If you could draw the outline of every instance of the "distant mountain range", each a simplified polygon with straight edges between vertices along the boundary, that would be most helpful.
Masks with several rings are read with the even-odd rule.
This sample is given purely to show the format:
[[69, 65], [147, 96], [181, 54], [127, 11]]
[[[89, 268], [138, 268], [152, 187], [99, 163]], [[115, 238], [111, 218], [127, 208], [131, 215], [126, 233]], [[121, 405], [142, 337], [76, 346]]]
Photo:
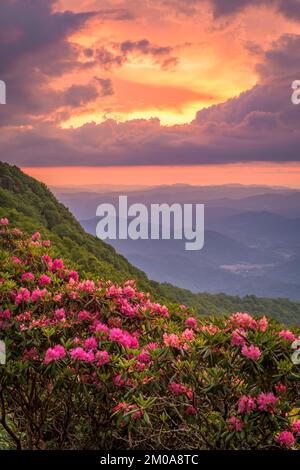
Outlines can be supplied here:
[[[129, 205], [135, 202], [142, 203], [148, 206], [152, 203], [205, 203], [205, 244], [203, 250], [196, 252], [184, 251], [184, 242], [180, 240], [118, 240], [109, 242], [132, 263], [147, 273], [149, 277], [161, 282], [167, 282], [197, 292], [222, 292], [233, 295], [283, 296], [300, 301], [300, 191], [262, 186], [250, 186], [234, 185], [199, 187], [184, 185], [173, 185], [127, 191]], [[56, 191], [57, 197], [66, 204], [88, 232], [94, 234], [98, 220], [95, 216], [97, 206], [104, 202], [116, 204], [120, 193], [106, 187], [104, 191], [88, 191], [78, 192]]]

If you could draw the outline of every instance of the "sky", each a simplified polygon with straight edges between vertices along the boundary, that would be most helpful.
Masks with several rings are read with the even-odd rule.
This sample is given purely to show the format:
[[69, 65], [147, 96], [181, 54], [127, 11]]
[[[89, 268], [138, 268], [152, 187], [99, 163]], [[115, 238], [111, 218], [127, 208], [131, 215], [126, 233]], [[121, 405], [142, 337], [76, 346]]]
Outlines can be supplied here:
[[102, 183], [123, 184], [145, 183], [154, 184], [174, 183], [209, 184], [239, 182], [243, 184], [267, 184], [300, 187], [300, 107], [291, 103], [291, 83], [300, 78], [300, 0], [137, 0], [1, 0], [0, 15], [0, 79], [7, 83], [7, 105], [0, 105], [0, 159], [21, 167], [30, 174], [50, 184]]

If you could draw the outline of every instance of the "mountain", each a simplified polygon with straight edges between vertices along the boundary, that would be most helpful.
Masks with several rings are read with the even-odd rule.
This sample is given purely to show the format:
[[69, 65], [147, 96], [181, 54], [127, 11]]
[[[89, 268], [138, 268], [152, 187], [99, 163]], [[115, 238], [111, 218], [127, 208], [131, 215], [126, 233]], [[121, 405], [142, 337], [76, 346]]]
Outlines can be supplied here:
[[[117, 253], [114, 248], [86, 232], [66, 207], [58, 201], [45, 185], [23, 173], [19, 168], [0, 162], [0, 217], [6, 216], [10, 219], [11, 224], [29, 232], [37, 230], [51, 239], [54, 251], [59, 255], [63, 257], [83, 274], [110, 279], [115, 283], [130, 278], [136, 279], [138, 286], [144, 290], [151, 292], [155, 298], [170, 302], [182, 303], [196, 308], [198, 313], [202, 315], [213, 314], [228, 314], [238, 310], [245, 311], [255, 315], [268, 314], [286, 322], [298, 323], [300, 316], [300, 303], [291, 301], [287, 299], [269, 299], [247, 296], [242, 299], [237, 296], [228, 296], [223, 294], [213, 295], [206, 293], [193, 294], [190, 290], [179, 288], [167, 283], [160, 283], [149, 280], [145, 273], [128, 262], [126, 258]], [[199, 276], [195, 270], [194, 277]], [[177, 270], [180, 271], [180, 263]]]
[[245, 211], [263, 210], [280, 213], [293, 217], [300, 216], [300, 191], [284, 188], [275, 188], [264, 186], [225, 185], [215, 186], [196, 186], [178, 184], [139, 189], [125, 187], [116, 189], [112, 185], [111, 187], [95, 189], [93, 185], [89, 188], [78, 187], [77, 191], [66, 188], [53, 188], [54, 193], [58, 199], [66, 205], [79, 220], [87, 220], [95, 216], [97, 206], [102, 202], [115, 204], [120, 194], [127, 194], [129, 203], [139, 202], [148, 205], [152, 203], [203, 203], [212, 211], [216, 212], [219, 218], [223, 216], [238, 214]]
[[[182, 204], [193, 203], [203, 203], [205, 207], [205, 247], [199, 252], [190, 253], [184, 250], [183, 242], [171, 240], [140, 240], [136, 241], [126, 240], [108, 241], [112, 246], [132, 263], [147, 273], [149, 277], [161, 282], [167, 282], [196, 292], [225, 293], [231, 295], [252, 295], [274, 297], [288, 297], [295, 300], [300, 300], [300, 265], [297, 261], [300, 257], [300, 217], [299, 192], [293, 189], [258, 186], [226, 185], [222, 186], [200, 187], [184, 185], [173, 185], [133, 190], [127, 193], [128, 204], [143, 203], [149, 208], [152, 203]], [[110, 203], [117, 207], [119, 194], [114, 189], [109, 192], [101, 192], [61, 193], [57, 196], [66, 204], [88, 232], [94, 235], [97, 222], [95, 215], [97, 206], [101, 203]], [[287, 272], [290, 265], [291, 271]]]

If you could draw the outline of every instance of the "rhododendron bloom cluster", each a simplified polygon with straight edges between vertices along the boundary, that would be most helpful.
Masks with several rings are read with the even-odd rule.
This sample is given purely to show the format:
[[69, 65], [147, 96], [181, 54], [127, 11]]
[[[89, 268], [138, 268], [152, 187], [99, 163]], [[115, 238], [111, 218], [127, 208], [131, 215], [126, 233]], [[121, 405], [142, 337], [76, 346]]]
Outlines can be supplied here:
[[290, 449], [294, 446], [295, 442], [295, 439], [292, 433], [288, 431], [284, 431], [280, 433], [277, 439], [278, 442], [283, 446], [288, 449]]
[[291, 331], [287, 330], [283, 330], [279, 332], [279, 336], [284, 339], [288, 341], [293, 341], [295, 340], [295, 336], [294, 335]]
[[298, 419], [299, 420], [295, 420], [292, 424], [291, 428], [294, 433], [298, 436], [300, 436], [300, 420]]
[[164, 305], [152, 301], [150, 294], [140, 291], [133, 279], [119, 285], [111, 281], [82, 278], [79, 270], [70, 269], [38, 233], [28, 238], [19, 230], [10, 230], [4, 220], [0, 236], [0, 245], [2, 260], [0, 286], [0, 333], [7, 343], [7, 363], [1, 366], [1, 388], [5, 401], [5, 410], [12, 433], [4, 436], [15, 446], [24, 448], [71, 449], [125, 448], [175, 449], [186, 448], [219, 449], [300, 449], [299, 389], [300, 365], [291, 363], [292, 341], [299, 337], [300, 328], [283, 326], [269, 317], [254, 318], [244, 311], [228, 316], [204, 317], [186, 306]]
[[241, 351], [244, 356], [254, 361], [256, 361], [260, 358], [261, 354], [261, 352], [259, 348], [253, 345], [247, 346], [245, 343]]
[[97, 351], [95, 355], [95, 358], [97, 362], [98, 367], [99, 366], [101, 366], [109, 362], [110, 361], [110, 357], [108, 352], [106, 351]]
[[243, 430], [244, 426], [242, 421], [238, 418], [234, 416], [233, 416], [228, 420], [229, 426], [229, 430], [234, 430], [238, 432], [240, 432]]
[[8, 218], [4, 217], [0, 219], [0, 225], [4, 226], [8, 226], [9, 225], [9, 221]]
[[274, 394], [270, 392], [271, 393], [260, 393], [258, 397], [258, 409], [262, 411], [273, 411], [276, 403], [277, 399], [274, 395]]
[[188, 317], [185, 321], [185, 325], [187, 328], [191, 328], [195, 329], [197, 326], [197, 320], [193, 317]]
[[51, 283], [51, 278], [45, 274], [44, 274], [40, 276], [39, 280], [39, 284], [42, 286], [46, 285]]
[[83, 348], [79, 347], [77, 347], [75, 348], [70, 350], [70, 355], [72, 359], [72, 360], [76, 360], [89, 362], [93, 362], [95, 358], [93, 351], [90, 351], [86, 352]]
[[244, 346], [246, 343], [246, 339], [247, 333], [244, 329], [240, 328], [238, 328], [232, 332], [231, 342], [232, 346]]
[[124, 331], [119, 328], [112, 328], [110, 331], [109, 335], [109, 339], [118, 343], [125, 347], [133, 349], [138, 348], [138, 340], [129, 333], [126, 331]]
[[249, 314], [245, 313], [240, 313], [240, 312], [232, 315], [229, 319], [229, 323], [245, 329], [249, 328], [252, 329], [256, 329], [257, 327], [257, 323]]
[[193, 393], [191, 389], [186, 386], [176, 382], [171, 382], [169, 385], [169, 387], [170, 391], [176, 395], [186, 394], [187, 398], [192, 399], [193, 395]]
[[243, 395], [239, 400], [238, 406], [238, 410], [240, 414], [244, 413], [248, 414], [252, 411], [256, 409], [256, 400], [254, 397]]
[[56, 345], [52, 348], [49, 348], [46, 352], [44, 363], [47, 364], [53, 361], [56, 361], [62, 359], [66, 357], [66, 353], [65, 348], [61, 345]]

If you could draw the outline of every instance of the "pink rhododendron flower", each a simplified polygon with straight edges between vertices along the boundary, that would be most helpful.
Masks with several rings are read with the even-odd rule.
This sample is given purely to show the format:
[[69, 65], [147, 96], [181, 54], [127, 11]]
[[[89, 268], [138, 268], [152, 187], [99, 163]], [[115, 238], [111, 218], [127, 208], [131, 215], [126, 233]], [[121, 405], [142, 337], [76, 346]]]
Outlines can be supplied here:
[[30, 298], [30, 291], [26, 288], [22, 288], [20, 289], [19, 289], [15, 298], [15, 302], [17, 306], [18, 305], [22, 302], [26, 302], [25, 303], [29, 302]]
[[286, 386], [284, 384], [280, 383], [277, 384], [276, 383], [274, 387], [275, 389], [278, 393], [284, 393], [286, 390]]
[[261, 354], [261, 352], [259, 348], [253, 345], [247, 346], [248, 345], [244, 345], [241, 351], [244, 356], [254, 361], [256, 361], [260, 358]]
[[47, 290], [45, 288], [41, 290], [38, 288], [34, 290], [31, 295], [31, 300], [34, 302], [38, 300], [39, 299], [41, 299], [46, 296], [47, 292]]
[[252, 329], [256, 329], [257, 327], [257, 322], [248, 314], [239, 312], [234, 314], [229, 317], [229, 323], [239, 326], [245, 329], [249, 328]]
[[141, 410], [136, 411], [132, 416], [132, 419], [137, 420], [142, 418], [144, 414], [145, 413]]
[[284, 339], [288, 341], [293, 341], [295, 340], [295, 336], [291, 331], [287, 330], [282, 330], [279, 332], [279, 336]]
[[39, 233], [38, 231], [34, 233], [31, 238], [34, 242], [35, 241], [39, 239], [40, 239], [41, 236], [40, 231]]
[[8, 218], [4, 217], [0, 219], [0, 225], [4, 226], [8, 226], [9, 225], [9, 221]]
[[91, 329], [92, 331], [99, 332], [103, 334], [107, 334], [109, 330], [108, 326], [99, 321], [97, 321], [92, 325]]
[[65, 265], [64, 267], [64, 262], [60, 259], [56, 258], [58, 259], [54, 259], [52, 263], [51, 269], [52, 271], [56, 271], [59, 270], [64, 269]]
[[95, 358], [93, 351], [86, 352], [83, 348], [79, 347], [77, 347], [75, 348], [70, 350], [70, 355], [73, 361], [74, 360], [78, 360], [86, 362], [93, 362]]
[[54, 317], [58, 320], [60, 321], [64, 321], [66, 318], [65, 310], [62, 308], [60, 309], [56, 309], [54, 313]]
[[109, 362], [110, 361], [110, 357], [108, 352], [106, 351], [97, 351], [95, 355], [96, 362], [97, 366], [101, 366]]
[[123, 402], [120, 403], [113, 408], [113, 411], [116, 412], [121, 411], [119, 410], [127, 409], [127, 403]]
[[294, 445], [295, 443], [295, 439], [292, 433], [288, 431], [282, 431], [277, 438], [277, 442], [287, 449], [291, 449]]
[[78, 271], [73, 271], [75, 270], [71, 271], [68, 273], [68, 277], [69, 281], [71, 279], [75, 281], [76, 282], [78, 282], [79, 276], [77, 272]]
[[197, 413], [197, 409], [193, 406], [188, 406], [185, 411], [186, 414], [191, 415], [196, 415]]
[[125, 380], [123, 379], [122, 378], [121, 374], [117, 374], [117, 375], [113, 377], [113, 381], [116, 386], [121, 387], [125, 385]]
[[83, 310], [78, 313], [78, 318], [81, 322], [82, 321], [90, 320], [91, 316], [91, 315], [88, 311], [84, 310]]
[[257, 321], [257, 324], [260, 331], [265, 332], [267, 330], [268, 324], [268, 320], [265, 316], [263, 317]]
[[194, 398], [193, 397], [193, 393], [191, 389], [186, 386], [181, 384], [174, 381], [169, 384], [169, 389], [173, 394], [178, 395], [184, 394], [190, 399]]
[[182, 339], [185, 341], [191, 341], [189, 342], [193, 341], [194, 337], [194, 331], [191, 329], [185, 329], [182, 335]]
[[263, 392], [259, 394], [257, 401], [259, 410], [273, 412], [274, 410], [275, 405], [277, 401], [277, 399], [273, 393], [272, 392], [268, 393], [263, 393]]
[[106, 290], [106, 294], [109, 296], [115, 297], [119, 297], [121, 296], [123, 291], [121, 287], [118, 287], [114, 285], [112, 286], [111, 286]]
[[95, 285], [94, 281], [90, 280], [86, 280], [81, 282], [77, 285], [78, 290], [85, 292], [93, 293], [95, 289]]
[[0, 311], [0, 320], [6, 320], [10, 319], [10, 318], [12, 314], [10, 310], [7, 309], [3, 311]]
[[33, 241], [33, 239], [30, 243], [30, 246], [34, 246], [39, 247], [41, 246], [41, 243], [38, 241]]
[[256, 409], [256, 400], [254, 397], [243, 395], [239, 400], [238, 409], [239, 413], [243, 414], [244, 413], [248, 414], [252, 411]]
[[231, 341], [231, 345], [234, 346], [243, 346], [246, 344], [246, 340], [245, 337], [247, 336], [247, 332], [243, 329], [242, 328], [238, 328], [232, 332]]
[[44, 254], [41, 258], [42, 262], [43, 260], [50, 268], [52, 265], [52, 259], [48, 254]]
[[98, 345], [98, 344], [97, 340], [93, 337], [91, 337], [85, 340], [83, 345], [85, 349], [89, 351], [89, 350], [93, 350], [97, 349]]
[[297, 436], [300, 436], [300, 420], [298, 420], [300, 419], [296, 420], [292, 423], [291, 428], [294, 433], [296, 433]]
[[197, 326], [197, 321], [194, 317], [190, 317], [185, 320], [185, 325], [187, 328], [191, 328], [195, 329]]
[[44, 363], [47, 364], [53, 361], [56, 361], [62, 359], [66, 356], [66, 352], [64, 347], [61, 345], [57, 345], [52, 348], [49, 348], [46, 352]]
[[219, 331], [219, 328], [215, 325], [201, 325], [200, 328], [201, 331], [206, 332], [213, 336]]
[[238, 418], [234, 416], [232, 416], [228, 421], [228, 427], [230, 431], [233, 430], [238, 431], [236, 432], [240, 432], [242, 431], [244, 426], [242, 421]]
[[129, 348], [134, 349], [138, 348], [138, 342], [136, 338], [131, 335], [126, 331], [119, 328], [112, 328], [109, 335], [109, 340], [117, 342], [123, 346]]
[[131, 298], [135, 297], [135, 293], [136, 293], [134, 288], [130, 286], [125, 286], [127, 287], [123, 288], [123, 294], [129, 298]]
[[180, 348], [180, 342], [179, 337], [175, 334], [171, 333], [171, 334], [164, 333], [166, 334], [163, 334], [163, 340], [165, 345], [167, 346], [171, 346], [176, 348]]
[[48, 276], [44, 274], [42, 274], [39, 279], [39, 283], [41, 286], [46, 285], [51, 283], [51, 278]]
[[34, 274], [30, 272], [25, 272], [27, 273], [22, 274], [21, 278], [22, 282], [29, 281], [33, 281], [35, 278]]
[[46, 240], [42, 241], [42, 246], [46, 247], [50, 247], [51, 245], [51, 241], [49, 240]]
[[137, 357], [137, 360], [143, 363], [148, 363], [152, 360], [151, 359], [149, 352], [147, 350], [143, 350]]

